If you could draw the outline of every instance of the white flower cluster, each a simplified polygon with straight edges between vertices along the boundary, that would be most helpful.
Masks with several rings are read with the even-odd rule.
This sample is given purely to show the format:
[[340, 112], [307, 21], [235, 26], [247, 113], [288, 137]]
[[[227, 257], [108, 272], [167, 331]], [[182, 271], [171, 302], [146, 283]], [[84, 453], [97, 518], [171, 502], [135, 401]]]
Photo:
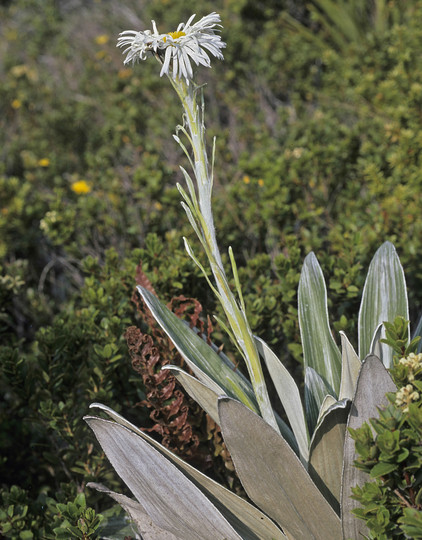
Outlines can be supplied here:
[[422, 354], [420, 353], [418, 354], [410, 353], [409, 356], [400, 359], [400, 364], [405, 365], [408, 369], [408, 373], [407, 377], [410, 383], [415, 379], [415, 374], [422, 371]]
[[400, 407], [400, 406], [404, 406], [403, 411], [405, 413], [409, 411], [409, 404], [420, 399], [420, 395], [411, 384], [407, 384], [406, 386], [401, 388], [397, 391], [396, 396], [395, 404]]
[[138, 60], [145, 60], [148, 56], [155, 55], [162, 63], [161, 76], [165, 74], [170, 75], [174, 78], [184, 78], [188, 84], [193, 76], [191, 61], [198, 65], [211, 66], [209, 54], [219, 59], [224, 59], [221, 51], [226, 45], [218, 34], [221, 20], [219, 15], [214, 12], [191, 24], [196, 15], [192, 15], [186, 23], [180, 23], [176, 31], [165, 34], [159, 34], [154, 20], [152, 23], [153, 30], [139, 31], [128, 30], [121, 33], [117, 43], [117, 47], [126, 47], [123, 53], [127, 55], [124, 63], [134, 62]]

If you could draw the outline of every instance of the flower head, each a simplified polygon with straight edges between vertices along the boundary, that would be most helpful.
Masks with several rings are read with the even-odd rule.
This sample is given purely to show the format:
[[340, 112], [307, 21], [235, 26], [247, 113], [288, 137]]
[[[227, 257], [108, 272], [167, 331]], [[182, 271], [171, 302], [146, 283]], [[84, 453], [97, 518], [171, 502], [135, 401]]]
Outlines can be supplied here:
[[160, 76], [166, 74], [175, 78], [184, 78], [188, 84], [193, 76], [193, 72], [191, 62], [208, 67], [211, 65], [210, 54], [216, 58], [223, 59], [221, 51], [226, 45], [218, 34], [221, 19], [217, 13], [213, 12], [192, 25], [195, 15], [192, 15], [186, 23], [180, 23], [176, 31], [165, 34], [159, 34], [155, 22], [152, 21], [153, 30], [139, 31], [126, 31], [121, 33], [117, 43], [118, 47], [126, 47], [123, 54], [127, 54], [124, 64], [138, 60], [144, 60], [149, 56], [154, 55], [161, 61], [162, 65]]
[[73, 192], [79, 195], [82, 194], [86, 194], [90, 192], [91, 188], [88, 183], [84, 180], [79, 180], [81, 181], [76, 181], [71, 184], [71, 188]]

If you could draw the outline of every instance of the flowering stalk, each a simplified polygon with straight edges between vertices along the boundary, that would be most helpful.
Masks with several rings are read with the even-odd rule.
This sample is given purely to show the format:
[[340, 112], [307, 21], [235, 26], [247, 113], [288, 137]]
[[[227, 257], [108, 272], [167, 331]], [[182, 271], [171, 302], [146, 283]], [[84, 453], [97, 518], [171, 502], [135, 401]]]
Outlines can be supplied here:
[[180, 99], [184, 110], [184, 125], [176, 128], [186, 136], [193, 150], [193, 160], [177, 134], [174, 139], [179, 143], [190, 161], [196, 181], [198, 197], [191, 176], [182, 168], [188, 188], [189, 194], [178, 184], [178, 188], [184, 200], [183, 205], [189, 220], [199, 239], [208, 258], [215, 281], [216, 287], [210, 282], [204, 269], [196, 258], [187, 240], [184, 240], [187, 252], [201, 269], [213, 291], [222, 305], [229, 324], [229, 328], [220, 320], [222, 327], [226, 330], [244, 358], [262, 416], [274, 429], [279, 430], [269, 398], [255, 341], [247, 320], [235, 263], [231, 248], [229, 252], [239, 300], [239, 304], [230, 288], [222, 263], [216, 239], [211, 202], [215, 141], [214, 141], [212, 162], [210, 171], [205, 141], [204, 110], [203, 102], [201, 111], [197, 103], [198, 88], [193, 81], [192, 61], [210, 68], [209, 52], [218, 58], [223, 58], [220, 48], [226, 47], [217, 33], [220, 26], [219, 14], [211, 13], [192, 25], [194, 14], [186, 24], [181, 23], [175, 32], [160, 35], [153, 20], [153, 31], [138, 32], [132, 31], [123, 32], [118, 41], [118, 46], [127, 46], [125, 62], [145, 59], [152, 54], [162, 63], [161, 75], [166, 74]]
[[[183, 80], [169, 77], [182, 103], [185, 113], [184, 118], [189, 131], [180, 125], [179, 128], [188, 138], [193, 150], [194, 160], [192, 164], [198, 192], [198, 199], [193, 188], [192, 182], [186, 171], [182, 168], [189, 187], [189, 195], [178, 185], [185, 202], [183, 206], [192, 225], [207, 255], [217, 288], [211, 286], [223, 308], [230, 326], [230, 330], [223, 324], [245, 360], [262, 416], [267, 422], [278, 431], [278, 427], [269, 398], [258, 353], [246, 315], [243, 300], [238, 282], [236, 266], [231, 250], [229, 251], [236, 282], [240, 306], [230, 288], [223, 266], [216, 238], [211, 202], [213, 178], [213, 158], [210, 172], [204, 136], [204, 119], [196, 100], [198, 88], [191, 84], [187, 85]], [[199, 263], [186, 239], [184, 239], [187, 252], [206, 274]], [[176, 135], [176, 140], [181, 143], [180, 139]]]

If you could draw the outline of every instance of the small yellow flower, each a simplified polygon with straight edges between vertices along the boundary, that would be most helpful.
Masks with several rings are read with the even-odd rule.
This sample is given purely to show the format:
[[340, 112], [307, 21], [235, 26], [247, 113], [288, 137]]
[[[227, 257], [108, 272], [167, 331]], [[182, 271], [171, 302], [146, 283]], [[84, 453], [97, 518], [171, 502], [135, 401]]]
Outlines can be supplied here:
[[130, 68], [123, 68], [125, 69], [120, 69], [118, 73], [118, 78], [121, 79], [125, 79], [131, 76], [133, 72], [134, 71]]
[[5, 32], [5, 36], [8, 41], [15, 41], [18, 39], [19, 35], [17, 31], [18, 30], [12, 29]]
[[264, 181], [261, 177], [259, 180], [258, 178], [258, 185], [261, 187], [265, 186], [264, 185]]
[[10, 72], [14, 77], [18, 78], [28, 73], [28, 67], [24, 64], [20, 64], [12, 67]]
[[249, 184], [250, 182], [250, 177], [248, 175], [244, 175], [243, 177], [243, 181], [245, 184]]
[[14, 99], [11, 104], [12, 108], [16, 110], [17, 109], [19, 109], [22, 105], [22, 104], [21, 100], [17, 99]]
[[90, 192], [91, 188], [88, 183], [84, 180], [79, 180], [81, 181], [76, 181], [71, 184], [71, 189], [77, 194], [86, 194]]
[[95, 57], [100, 60], [105, 58], [107, 56], [107, 52], [104, 50], [100, 50], [95, 53]]
[[154, 203], [154, 206], [156, 210], [161, 211], [163, 207], [161, 203], [158, 201]]
[[49, 167], [50, 163], [50, 160], [47, 158], [40, 158], [42, 159], [38, 160], [38, 165], [41, 167]]
[[98, 35], [95, 39], [96, 44], [101, 45], [105, 45], [109, 40], [110, 39], [108, 35], [106, 34], [100, 34], [102, 35]]

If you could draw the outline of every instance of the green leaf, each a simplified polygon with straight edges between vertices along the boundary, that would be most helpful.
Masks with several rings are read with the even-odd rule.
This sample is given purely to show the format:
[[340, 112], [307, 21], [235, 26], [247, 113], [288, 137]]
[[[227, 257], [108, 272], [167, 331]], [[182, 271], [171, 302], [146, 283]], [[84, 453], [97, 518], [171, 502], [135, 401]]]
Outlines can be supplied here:
[[351, 404], [351, 400], [343, 400], [342, 402], [338, 402], [327, 411], [319, 423], [313, 435], [310, 447], [310, 454], [308, 471], [311, 477], [317, 486], [338, 514], [340, 510], [339, 502], [340, 498], [343, 461], [343, 450], [346, 426]]
[[89, 407], [102, 409], [116, 422], [132, 431], [152, 446], [179, 469], [213, 503], [245, 540], [280, 540], [286, 538], [274, 523], [259, 510], [250, 504], [185, 462], [113, 410], [106, 406], [95, 402]]
[[372, 338], [370, 349], [368, 354], [376, 356], [381, 359], [382, 357], [381, 341], [384, 328], [384, 325], [380, 323], [376, 329]]
[[[422, 338], [422, 315], [421, 315], [417, 324], [417, 326], [412, 337], [412, 340], [418, 337]], [[419, 340], [415, 353], [418, 354], [422, 351], [422, 339]]]
[[[377, 251], [370, 265], [363, 292], [359, 315], [358, 327], [359, 335], [359, 358], [364, 358], [370, 351], [373, 337], [379, 324], [385, 321], [393, 323], [397, 316], [401, 316], [409, 321], [408, 304], [405, 279], [403, 269], [394, 247], [390, 242], [385, 242]], [[381, 359], [385, 367], [390, 368], [392, 363], [393, 350], [385, 344], [381, 344]], [[385, 337], [384, 329], [381, 336]]]
[[200, 381], [219, 395], [224, 394], [238, 399], [253, 410], [259, 411], [255, 396], [250, 382], [239, 372], [233, 369], [202, 339], [180, 319], [158, 300], [156, 296], [138, 285], [138, 290], [153, 315]]
[[324, 399], [320, 408], [316, 425], [317, 427], [322, 420], [324, 416], [330, 408], [338, 403], [340, 403], [331, 395], [326, 395]]
[[[396, 390], [396, 386], [380, 360], [375, 356], [368, 356], [363, 363], [358, 377], [356, 389], [348, 420], [347, 427], [355, 430], [371, 418], [378, 415], [377, 408], [389, 404], [385, 394]], [[355, 443], [350, 433], [346, 431], [344, 447], [344, 460], [341, 497], [343, 538], [358, 538], [369, 535], [369, 531], [364, 522], [352, 515], [352, 511], [361, 506], [358, 501], [351, 499], [352, 487], [357, 485], [361, 486], [369, 480], [369, 475], [353, 466], [354, 461], [359, 457], [355, 450]]]
[[341, 384], [339, 394], [339, 400], [346, 399], [352, 399], [354, 395], [358, 376], [361, 366], [361, 362], [353, 347], [344, 332], [340, 332], [341, 339], [342, 357]]
[[[217, 405], [219, 394], [218, 394], [194, 377], [188, 374], [178, 367], [169, 365], [163, 367], [164, 370], [169, 369], [184, 388], [187, 393], [210, 415], [217, 424], [219, 424]], [[293, 448], [295, 452], [299, 452], [296, 440], [289, 426], [276, 414], [275, 415], [276, 420], [281, 433]]]
[[[130, 511], [128, 510], [124, 511], [120, 504], [117, 504], [101, 512], [102, 519], [97, 531], [98, 534], [101, 539], [109, 538], [113, 540], [123, 540], [126, 538], [135, 536], [135, 527], [130, 516], [125, 513]], [[90, 488], [96, 489], [100, 491], [105, 490], [106, 494], [108, 492], [107, 488], [100, 484], [88, 482], [87, 487]]]
[[378, 478], [382, 476], [386, 475], [392, 472], [398, 468], [398, 464], [396, 463], [380, 462], [379, 463], [375, 465], [372, 469], [370, 473], [370, 477], [373, 478]]
[[29, 530], [24, 530], [19, 533], [19, 538], [22, 540], [32, 540], [34, 537], [33, 533]]
[[[86, 508], [86, 499], [84, 493], [79, 493], [74, 500], [74, 504], [80, 507], [81, 508]], [[76, 510], [79, 514], [79, 508], [76, 508]]]
[[259, 353], [264, 360], [282, 405], [284, 409], [297, 442], [301, 459], [304, 464], [307, 464], [309, 453], [309, 438], [305, 416], [299, 390], [293, 378], [282, 363], [264, 341], [255, 336], [255, 342]]
[[303, 266], [299, 283], [298, 294], [298, 312], [305, 368], [310, 366], [325, 380], [335, 393], [334, 397], [338, 396], [341, 378], [341, 354], [333, 339], [329, 325], [326, 288], [323, 275], [316, 257], [312, 251], [306, 257]]
[[403, 508], [403, 516], [398, 519], [398, 522], [402, 524], [401, 528], [405, 534], [407, 534], [409, 538], [418, 539], [422, 539], [422, 511], [412, 508]]
[[313, 368], [307, 367], [305, 370], [305, 389], [304, 387], [305, 403], [306, 418], [308, 425], [309, 433], [312, 434], [317, 423], [322, 405], [327, 395], [331, 395], [333, 391], [329, 389], [324, 381]]
[[341, 528], [339, 518], [315, 485], [300, 461], [287, 442], [260, 417], [237, 401], [226, 397], [219, 397], [219, 413], [224, 440], [231, 455], [240, 479], [248, 495], [255, 503], [281, 526], [289, 538], [304, 540], [311, 538], [316, 540], [341, 539]]

